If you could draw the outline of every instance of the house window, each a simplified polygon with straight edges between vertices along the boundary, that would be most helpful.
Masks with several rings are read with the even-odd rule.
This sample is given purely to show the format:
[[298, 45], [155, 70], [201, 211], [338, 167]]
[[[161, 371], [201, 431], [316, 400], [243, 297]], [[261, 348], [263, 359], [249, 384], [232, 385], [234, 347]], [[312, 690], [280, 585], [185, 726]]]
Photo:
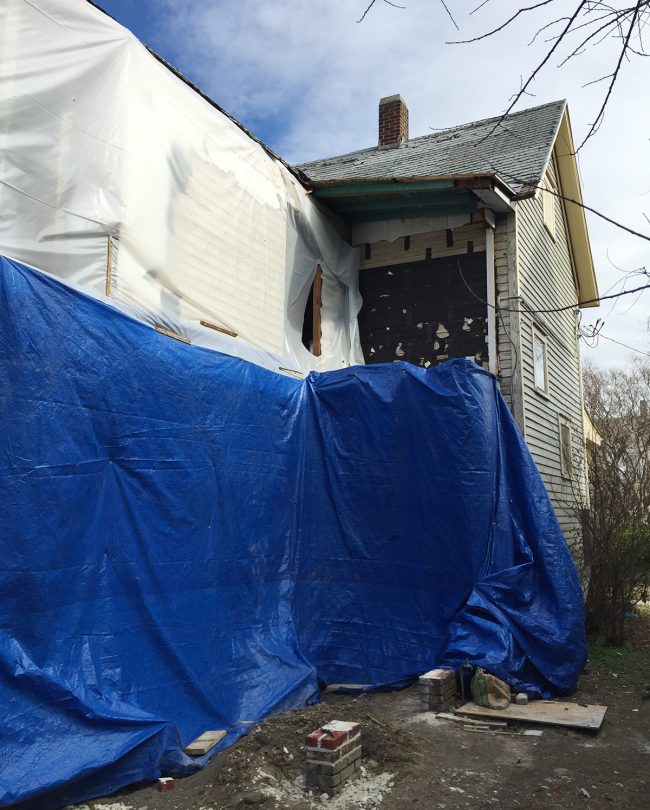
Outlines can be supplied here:
[[548, 386], [547, 345], [546, 337], [539, 328], [533, 326], [532, 334], [533, 348], [533, 359], [534, 381], [535, 389], [539, 392], [547, 396], [549, 391]]
[[547, 172], [542, 183], [543, 217], [545, 227], [553, 239], [555, 239], [556, 233], [556, 205], [555, 185]]
[[573, 476], [573, 461], [572, 454], [571, 425], [570, 421], [567, 417], [559, 416], [559, 423], [560, 456], [561, 464], [561, 472], [563, 477], [570, 478]]
[[322, 271], [320, 265], [317, 265], [315, 274], [306, 305], [303, 322], [302, 343], [311, 353], [317, 357], [321, 356], [321, 309], [322, 287]]

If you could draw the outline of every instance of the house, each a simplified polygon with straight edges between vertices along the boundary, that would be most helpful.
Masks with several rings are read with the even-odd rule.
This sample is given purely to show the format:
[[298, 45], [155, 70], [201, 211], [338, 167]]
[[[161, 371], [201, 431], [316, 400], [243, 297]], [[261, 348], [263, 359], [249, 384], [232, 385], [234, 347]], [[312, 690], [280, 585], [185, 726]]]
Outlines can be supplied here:
[[[114, 792], [127, 784], [192, 773], [267, 715], [314, 703], [323, 684], [400, 687], [434, 666], [484, 666], [518, 690], [550, 698], [572, 691], [586, 659], [582, 590], [541, 479], [491, 375], [466, 359], [429, 371], [407, 364], [364, 365], [364, 360], [404, 360], [430, 366], [456, 354], [492, 368], [525, 428], [530, 446], [573, 471], [574, 400], [579, 401], [579, 360], [572, 325], [577, 298], [591, 297], [586, 230], [547, 195], [547, 235], [540, 196], [485, 166], [454, 169], [430, 165], [419, 174], [317, 180], [288, 165], [102, 11], [86, 0], [3, 0], [0, 9], [0, 404], [3, 429], [0, 456], [0, 589], [3, 595], [0, 696], [3, 712], [0, 805], [56, 808]], [[537, 123], [548, 134], [538, 161], [541, 178], [565, 107], [555, 105]], [[548, 181], [576, 196], [562, 148], [557, 147]], [[373, 153], [393, 158], [410, 153], [398, 100], [398, 135]], [[539, 284], [544, 257], [558, 288]], [[567, 311], [527, 314], [566, 301]], [[193, 741], [216, 743], [197, 758]]]
[[60, 278], [174, 338], [215, 349], [284, 374], [296, 374], [398, 360], [429, 367], [453, 357], [468, 357], [493, 372], [537, 462], [568, 538], [577, 532], [574, 501], [583, 490], [584, 449], [577, 326], [578, 302], [595, 303], [597, 290], [583, 209], [563, 199], [582, 200], [566, 102], [559, 102], [409, 140], [407, 107], [399, 95], [381, 100], [377, 147], [292, 168], [107, 14], [85, 0], [8, 0], [0, 10], [0, 135], [0, 253]]
[[569, 543], [579, 535], [578, 507], [585, 495], [585, 451], [578, 324], [582, 307], [597, 306], [598, 293], [584, 212], [568, 109], [565, 100], [409, 139], [407, 106], [399, 94], [380, 100], [378, 146], [299, 166], [312, 182], [315, 197], [347, 224], [350, 242], [361, 251], [359, 285], [363, 301], [358, 320], [362, 350], [366, 364], [400, 360], [428, 367], [457, 356], [473, 359], [496, 375], [502, 392], [521, 429], [541, 473]]

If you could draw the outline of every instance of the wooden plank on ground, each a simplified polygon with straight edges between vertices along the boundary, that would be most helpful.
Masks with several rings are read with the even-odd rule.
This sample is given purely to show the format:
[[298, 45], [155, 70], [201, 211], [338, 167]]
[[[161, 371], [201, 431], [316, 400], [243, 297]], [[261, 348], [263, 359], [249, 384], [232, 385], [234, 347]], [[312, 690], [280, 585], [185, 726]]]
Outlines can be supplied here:
[[206, 753], [226, 736], [226, 731], [222, 730], [214, 730], [205, 732], [185, 747], [184, 752], [190, 756], [200, 756]]
[[469, 724], [478, 726], [503, 728], [507, 727], [507, 722], [496, 719], [488, 719], [482, 720], [472, 719], [465, 716], [461, 717], [454, 714], [446, 713], [436, 713], [436, 719], [441, 719], [453, 721], [458, 724]]
[[500, 710], [485, 708], [469, 702], [456, 710], [456, 714], [484, 719], [490, 718], [578, 728], [598, 732], [603, 722], [607, 707], [598, 705], [584, 705], [566, 702], [535, 700], [526, 705], [510, 704], [506, 709]]
[[324, 691], [327, 693], [335, 692], [339, 690], [361, 691], [370, 687], [370, 684], [342, 683], [334, 683], [327, 686]]

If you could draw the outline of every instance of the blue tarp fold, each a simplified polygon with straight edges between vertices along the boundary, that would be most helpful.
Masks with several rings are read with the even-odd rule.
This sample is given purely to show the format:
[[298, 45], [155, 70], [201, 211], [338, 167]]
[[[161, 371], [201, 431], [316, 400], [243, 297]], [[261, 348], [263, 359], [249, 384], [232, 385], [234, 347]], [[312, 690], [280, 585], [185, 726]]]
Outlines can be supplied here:
[[318, 682], [395, 686], [436, 665], [481, 664], [514, 686], [549, 697], [571, 691], [586, 658], [581, 593], [576, 572], [537, 470], [492, 377], [467, 361], [453, 361], [429, 371], [404, 364], [351, 368], [295, 380], [211, 351], [177, 342], [70, 288], [7, 259], [0, 259], [0, 691], [0, 805], [30, 800], [39, 808], [58, 807], [164, 774], [188, 774], [206, 762], [185, 756], [181, 748], [206, 729], [228, 729], [227, 746], [262, 716], [318, 700]]

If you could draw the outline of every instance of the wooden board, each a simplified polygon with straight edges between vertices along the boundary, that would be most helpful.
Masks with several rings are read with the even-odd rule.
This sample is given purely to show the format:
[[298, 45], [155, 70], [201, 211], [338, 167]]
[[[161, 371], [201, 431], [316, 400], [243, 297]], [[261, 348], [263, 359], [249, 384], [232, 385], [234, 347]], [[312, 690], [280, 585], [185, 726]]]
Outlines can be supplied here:
[[327, 693], [331, 693], [340, 690], [358, 691], [362, 691], [370, 687], [370, 684], [341, 683], [334, 683], [327, 686], [324, 691]]
[[226, 731], [222, 730], [216, 730], [205, 732], [189, 744], [183, 751], [190, 756], [199, 756], [205, 754], [226, 736]]
[[490, 709], [479, 706], [472, 702], [468, 702], [455, 712], [459, 715], [475, 717], [485, 719], [489, 718], [578, 728], [598, 732], [603, 722], [607, 707], [598, 705], [583, 705], [565, 702], [536, 700], [526, 705], [510, 704], [508, 708], [501, 710]]
[[176, 340], [183, 342], [187, 344], [191, 344], [191, 340], [178, 334], [171, 331], [163, 327], [156, 325], [154, 330], [159, 333], [163, 334]]

